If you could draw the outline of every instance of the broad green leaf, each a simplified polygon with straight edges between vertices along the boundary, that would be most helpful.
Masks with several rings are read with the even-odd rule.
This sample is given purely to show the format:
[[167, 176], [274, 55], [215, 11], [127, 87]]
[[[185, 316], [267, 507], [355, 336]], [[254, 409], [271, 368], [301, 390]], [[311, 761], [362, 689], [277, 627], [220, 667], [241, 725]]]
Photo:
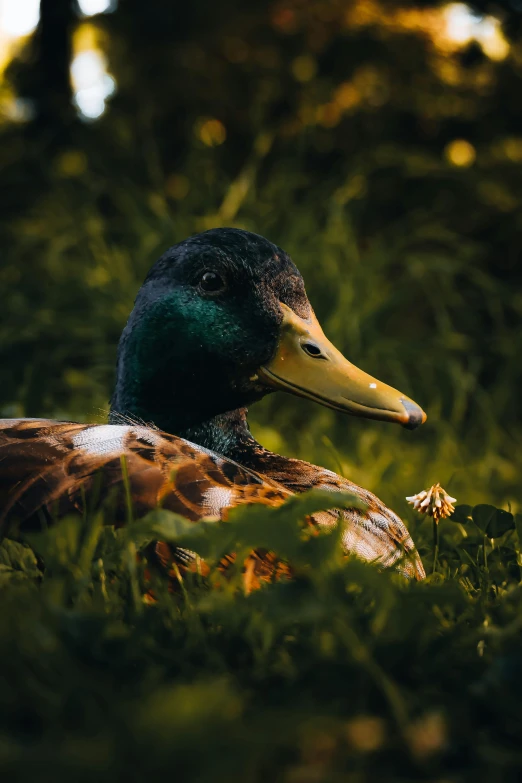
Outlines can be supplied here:
[[488, 524], [486, 531], [487, 536], [494, 539], [500, 537], [509, 530], [515, 529], [515, 524], [513, 515], [511, 513], [501, 509], [497, 509], [491, 520]]
[[0, 562], [0, 589], [14, 586], [15, 584], [28, 583], [28, 576], [22, 571], [10, 567]]
[[0, 588], [25, 583], [33, 583], [41, 578], [42, 574], [37, 562], [34, 552], [26, 545], [20, 542], [4, 538], [0, 544]]
[[488, 504], [479, 504], [472, 509], [472, 518], [476, 525], [485, 533], [488, 527], [488, 526], [494, 517], [497, 511], [496, 507]]
[[0, 544], [0, 565], [13, 570], [23, 572], [32, 577], [41, 575], [35, 554], [29, 546], [20, 542], [5, 538]]

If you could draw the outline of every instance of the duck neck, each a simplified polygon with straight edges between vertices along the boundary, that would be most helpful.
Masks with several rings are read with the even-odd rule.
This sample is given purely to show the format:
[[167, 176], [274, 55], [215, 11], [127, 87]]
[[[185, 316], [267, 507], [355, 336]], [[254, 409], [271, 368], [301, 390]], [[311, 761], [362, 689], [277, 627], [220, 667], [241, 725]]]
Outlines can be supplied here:
[[242, 464], [247, 465], [251, 462], [252, 457], [257, 457], [266, 450], [254, 439], [249, 429], [247, 421], [247, 408], [241, 408], [214, 417], [183, 429], [175, 433], [188, 440]]
[[234, 461], [242, 466], [262, 475], [266, 479], [274, 481], [292, 491], [302, 492], [315, 485], [319, 480], [324, 482], [324, 471], [311, 464], [277, 454], [266, 449], [252, 436], [247, 423], [247, 408], [241, 408], [225, 414], [218, 415], [212, 419], [178, 434], [186, 439], [205, 447]]
[[130, 412], [123, 414], [113, 407], [109, 420], [112, 423], [120, 423], [124, 420], [140, 420], [144, 423], [151, 423], [163, 431], [176, 435], [231, 460], [280, 484], [293, 491], [303, 491], [313, 486], [318, 474], [323, 472], [316, 467], [301, 461], [279, 455], [264, 448], [251, 434], [247, 420], [247, 409], [243, 407], [224, 413], [197, 419], [187, 418], [183, 419], [154, 415], [148, 410], [142, 412], [135, 408]]
[[309, 463], [277, 454], [266, 449], [252, 436], [247, 423], [247, 408], [242, 408], [217, 416], [198, 425], [177, 433], [188, 440], [236, 462], [242, 466], [262, 475], [266, 479], [270, 479], [292, 491], [301, 492], [313, 487], [319, 482], [325, 483], [325, 471]]
[[[204, 405], [205, 400], [197, 399], [197, 392], [190, 393], [189, 384], [160, 383], [144, 386], [139, 371], [135, 369], [134, 373], [127, 372], [120, 375], [111, 402], [109, 417], [109, 423], [135, 422], [154, 426], [163, 431], [183, 438], [235, 461], [247, 464], [249, 455], [259, 454], [265, 450], [253, 437], [247, 424], [247, 407], [240, 407], [225, 413], [217, 413], [212, 404]], [[168, 403], [161, 396], [165, 386], [169, 391]]]

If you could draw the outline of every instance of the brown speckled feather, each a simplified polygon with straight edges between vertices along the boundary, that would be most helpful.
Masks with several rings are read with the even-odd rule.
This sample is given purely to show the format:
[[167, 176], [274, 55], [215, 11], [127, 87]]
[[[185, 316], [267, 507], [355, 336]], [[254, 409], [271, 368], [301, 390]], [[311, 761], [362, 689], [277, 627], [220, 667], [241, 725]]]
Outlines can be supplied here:
[[[353, 492], [369, 505], [366, 512], [355, 510], [323, 512], [313, 516], [317, 524], [330, 526], [336, 522], [341, 512], [348, 521], [343, 539], [346, 551], [388, 567], [395, 564], [406, 553], [409, 557], [401, 562], [400, 569], [409, 576], [423, 579], [424, 571], [407, 530], [399, 518], [370, 493], [329, 471], [303, 462], [264, 452], [258, 471], [246, 468], [181, 438], [141, 425], [91, 425], [35, 419], [0, 420], [0, 532], [6, 534], [13, 525], [26, 523], [39, 511], [56, 511], [62, 513], [82, 507], [84, 492], [94, 487], [101, 497], [116, 494], [116, 507], [124, 520], [122, 457], [125, 461], [135, 510], [138, 515], [159, 505], [195, 521], [205, 516], [226, 517], [228, 508], [242, 504], [257, 503], [279, 505], [291, 494], [315, 487]], [[269, 574], [280, 567], [274, 562], [267, 567], [266, 557], [255, 555], [252, 580], [269, 578]], [[160, 558], [167, 551], [159, 549]]]
[[[265, 451], [261, 457], [263, 464], [263, 475], [294, 493], [300, 493], [312, 488], [317, 488], [352, 493], [367, 505], [365, 512], [358, 509], [345, 509], [341, 511], [322, 512], [314, 515], [314, 520], [320, 525], [332, 525], [340, 515], [347, 521], [343, 536], [345, 551], [357, 554], [361, 559], [377, 563], [385, 567], [392, 566], [400, 561], [399, 568], [406, 575], [420, 580], [425, 577], [424, 568], [408, 530], [400, 518], [372, 493], [327, 469], [299, 460], [284, 457]], [[249, 463], [255, 467], [255, 459]]]
[[290, 493], [269, 480], [264, 480], [253, 472], [185, 440], [148, 427], [129, 425], [94, 425], [26, 419], [22, 420], [0, 420], [0, 523], [4, 529], [11, 518], [22, 522], [44, 507], [51, 508], [57, 501], [61, 513], [80, 506], [83, 490], [91, 488], [97, 476], [101, 477], [100, 491], [105, 495], [113, 487], [122, 489], [122, 473], [121, 458], [125, 459], [134, 506], [138, 514], [161, 505], [194, 521], [208, 515], [225, 517], [227, 508], [246, 503], [262, 503], [274, 505], [283, 501]]

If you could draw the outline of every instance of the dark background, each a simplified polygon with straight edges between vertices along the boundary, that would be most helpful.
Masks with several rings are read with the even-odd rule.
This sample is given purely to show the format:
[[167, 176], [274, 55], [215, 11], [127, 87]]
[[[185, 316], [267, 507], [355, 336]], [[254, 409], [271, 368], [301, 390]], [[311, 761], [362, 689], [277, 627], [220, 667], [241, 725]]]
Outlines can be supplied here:
[[[164, 0], [121, 0], [113, 12], [85, 18], [73, 0], [42, 0], [40, 27], [17, 50], [3, 77], [0, 134], [0, 415], [104, 420], [111, 391], [117, 341], [145, 272], [166, 247], [194, 232], [228, 224], [259, 232], [289, 251], [306, 279], [308, 293], [327, 334], [354, 363], [413, 397], [428, 411], [428, 423], [414, 434], [388, 424], [351, 419], [285, 395], [274, 395], [253, 409], [253, 430], [267, 447], [321, 463], [372, 489], [404, 515], [405, 497], [438, 480], [462, 502], [517, 503], [521, 459], [520, 351], [522, 214], [522, 2], [477, 2], [461, 9], [477, 15], [469, 23], [479, 36], [489, 23], [489, 39], [456, 41], [447, 24], [452, 9], [446, 3], [370, 0], [171, 2]], [[103, 52], [116, 89], [99, 119], [89, 121], [78, 113], [68, 71], [75, 55], [88, 48]]]

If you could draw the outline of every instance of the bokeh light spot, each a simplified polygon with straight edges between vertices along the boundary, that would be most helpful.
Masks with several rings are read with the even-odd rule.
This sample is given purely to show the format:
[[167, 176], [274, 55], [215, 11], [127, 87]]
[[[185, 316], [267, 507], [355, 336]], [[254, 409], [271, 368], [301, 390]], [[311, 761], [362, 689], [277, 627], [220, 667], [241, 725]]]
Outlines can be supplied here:
[[505, 140], [504, 143], [504, 152], [506, 157], [510, 160], [515, 163], [522, 163], [522, 138], [513, 137]]
[[289, 8], [277, 8], [272, 15], [272, 23], [275, 29], [284, 34], [291, 34], [296, 32], [298, 28], [297, 16], [293, 10]]
[[341, 121], [341, 111], [338, 105], [334, 101], [320, 106], [316, 109], [316, 122], [326, 128], [333, 128]]
[[314, 58], [307, 55], [303, 55], [294, 59], [291, 65], [292, 74], [296, 80], [303, 83], [311, 81], [317, 73], [317, 64]]
[[105, 112], [107, 99], [115, 92], [116, 84], [112, 76], [108, 73], [106, 57], [99, 44], [96, 27], [89, 24], [83, 24], [77, 30], [74, 37], [74, 46], [75, 54], [71, 66], [71, 79], [75, 95], [74, 101], [82, 118], [86, 120], [95, 120]]
[[447, 6], [445, 10], [446, 31], [448, 36], [457, 43], [464, 44], [475, 38], [476, 32], [481, 22], [481, 16], [474, 13], [466, 4], [460, 3], [452, 3]]
[[195, 131], [197, 136], [206, 146], [213, 147], [218, 146], [224, 143], [227, 135], [225, 127], [221, 121], [215, 118], [201, 118], [196, 124]]
[[377, 717], [362, 715], [349, 721], [346, 725], [345, 731], [349, 743], [356, 749], [361, 752], [367, 753], [376, 750], [383, 745], [386, 740], [386, 726], [383, 720]]
[[444, 10], [444, 17], [447, 38], [462, 46], [474, 41], [480, 44], [485, 54], [493, 60], [502, 60], [509, 54], [509, 45], [504, 36], [502, 30], [500, 20], [490, 15], [484, 16], [476, 13], [467, 5], [463, 3], [451, 3]]
[[117, 0], [78, 0], [78, 3], [80, 10], [84, 16], [90, 16], [115, 10], [117, 4]]
[[182, 200], [187, 196], [190, 189], [190, 181], [186, 176], [178, 174], [172, 174], [166, 179], [165, 187], [166, 195], [175, 200]]
[[349, 82], [344, 82], [337, 88], [334, 95], [334, 99], [341, 109], [346, 110], [355, 106], [360, 102], [361, 98], [360, 94], [354, 85]]
[[476, 156], [475, 148], [467, 141], [462, 139], [456, 139], [448, 144], [445, 149], [445, 155], [447, 159], [452, 165], [460, 167], [469, 167], [475, 162]]
[[0, 0], [0, 28], [3, 34], [8, 37], [15, 38], [29, 35], [36, 27], [38, 23], [40, 15], [40, 0]]

